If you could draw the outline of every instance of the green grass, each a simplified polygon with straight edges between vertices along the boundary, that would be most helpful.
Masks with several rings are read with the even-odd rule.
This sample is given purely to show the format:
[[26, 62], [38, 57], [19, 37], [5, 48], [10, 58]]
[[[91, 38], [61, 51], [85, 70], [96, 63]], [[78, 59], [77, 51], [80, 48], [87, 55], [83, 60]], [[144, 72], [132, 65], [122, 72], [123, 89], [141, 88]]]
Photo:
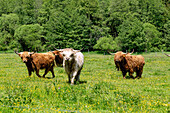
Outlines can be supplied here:
[[[42, 112], [46, 113], [47, 112], [51, 113], [56, 112], [92, 112], [96, 113], [100, 112], [104, 113], [113, 112], [117, 113], [120, 112], [132, 113], [130, 112], [147, 113], [165, 113], [169, 111], [170, 103], [169, 97], [170, 92], [169, 88], [170, 84], [170, 58], [160, 53], [154, 54], [156, 53], [141, 54], [144, 56], [146, 64], [145, 63], [142, 79], [124, 79], [120, 71], [116, 71], [115, 66], [112, 55], [106, 55], [98, 54], [94, 53], [84, 53], [85, 58], [85, 62], [80, 78], [81, 82], [73, 86], [67, 83], [68, 79], [66, 74], [63, 68], [55, 67], [55, 73], [56, 77], [54, 79], [50, 79], [38, 78], [35, 73], [30, 77], [28, 77], [28, 73], [25, 64], [21, 60], [18, 55], [11, 53], [1, 53], [0, 56], [0, 112], [6, 113], [13, 112], [34, 112]], [[50, 71], [47, 75], [47, 77], [52, 77]], [[44, 70], [40, 72], [41, 76], [44, 72]]]

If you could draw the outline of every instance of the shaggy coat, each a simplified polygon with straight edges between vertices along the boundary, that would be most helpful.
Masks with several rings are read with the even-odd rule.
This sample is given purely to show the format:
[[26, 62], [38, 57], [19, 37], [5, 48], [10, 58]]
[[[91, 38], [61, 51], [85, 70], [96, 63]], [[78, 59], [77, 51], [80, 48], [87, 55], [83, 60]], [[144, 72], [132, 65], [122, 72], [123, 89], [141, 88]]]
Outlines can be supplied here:
[[55, 61], [57, 66], [59, 67], [63, 67], [63, 57], [61, 53], [59, 53], [61, 52], [57, 50], [52, 52], [55, 56]]
[[123, 54], [120, 59], [120, 68], [122, 72], [123, 76], [124, 79], [127, 72], [129, 72], [129, 76], [133, 78], [134, 79], [133, 75], [132, 75], [135, 71], [136, 73], [136, 77], [134, 78], [141, 78], [142, 73], [143, 71], [143, 67], [145, 64], [144, 57], [140, 55], [133, 55], [127, 54]]
[[74, 80], [75, 78], [77, 82], [78, 81], [80, 80], [80, 73], [82, 69], [84, 62], [84, 57], [82, 53], [80, 51], [76, 50], [64, 50], [63, 52], [62, 50], [63, 60], [63, 66], [68, 76], [69, 82], [71, 82], [72, 86], [74, 84]]
[[119, 51], [115, 53], [114, 56], [114, 60], [117, 70], [118, 72], [120, 68], [120, 59], [121, 57], [124, 53], [121, 51]]
[[114, 62], [116, 66], [118, 72], [120, 68], [120, 63], [122, 55], [125, 54], [129, 54], [129, 55], [133, 53], [134, 52], [134, 48], [133, 51], [130, 53], [125, 53], [121, 51], [119, 51], [115, 53], [111, 53], [108, 51], [111, 55], [114, 55]]
[[42, 77], [39, 74], [39, 70], [41, 69], [45, 69], [45, 73], [43, 75], [44, 78], [46, 74], [47, 74], [50, 70], [53, 76], [53, 78], [55, 77], [53, 68], [55, 64], [54, 63], [55, 57], [52, 52], [42, 53], [38, 53], [30, 52], [24, 51], [26, 52], [15, 53], [17, 54], [21, 57], [22, 61], [26, 64], [28, 71], [30, 77], [32, 73], [32, 72], [36, 71], [36, 75], [39, 77]]

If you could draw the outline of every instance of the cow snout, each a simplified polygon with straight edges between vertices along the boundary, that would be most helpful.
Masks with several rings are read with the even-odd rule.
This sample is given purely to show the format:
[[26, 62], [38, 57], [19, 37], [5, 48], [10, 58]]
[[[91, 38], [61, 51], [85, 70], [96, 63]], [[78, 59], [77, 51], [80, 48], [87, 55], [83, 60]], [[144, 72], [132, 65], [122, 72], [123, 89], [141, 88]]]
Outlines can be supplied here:
[[116, 63], [119, 63], [121, 61], [117, 60], [116, 59]]
[[70, 58], [66, 58], [66, 61], [69, 61]]
[[23, 60], [24, 63], [28, 62], [26, 61], [28, 60]]

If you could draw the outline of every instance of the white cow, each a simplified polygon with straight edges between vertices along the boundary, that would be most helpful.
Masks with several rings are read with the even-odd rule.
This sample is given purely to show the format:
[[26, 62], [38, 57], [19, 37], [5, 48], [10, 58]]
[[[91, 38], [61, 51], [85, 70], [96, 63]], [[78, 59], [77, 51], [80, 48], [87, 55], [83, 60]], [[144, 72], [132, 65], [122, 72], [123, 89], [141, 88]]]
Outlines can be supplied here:
[[74, 84], [74, 80], [75, 78], [77, 82], [78, 81], [80, 80], [80, 73], [82, 69], [84, 62], [84, 55], [79, 51], [81, 50], [77, 50], [69, 49], [68, 50], [64, 50], [62, 51], [63, 59], [63, 66], [68, 76], [69, 82], [71, 82], [71, 86], [72, 85]]

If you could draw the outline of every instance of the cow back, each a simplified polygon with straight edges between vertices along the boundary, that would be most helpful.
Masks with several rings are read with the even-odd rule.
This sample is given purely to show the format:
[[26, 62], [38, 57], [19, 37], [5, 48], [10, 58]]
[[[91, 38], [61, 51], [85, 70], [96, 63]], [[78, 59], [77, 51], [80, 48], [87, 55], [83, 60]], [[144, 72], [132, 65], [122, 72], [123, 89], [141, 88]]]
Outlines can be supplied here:
[[133, 69], [135, 71], [137, 70], [135, 69], [139, 69], [142, 65], [142, 68], [145, 63], [144, 58], [144, 57], [140, 55], [126, 55], [125, 59], [126, 59], [127, 64], [130, 70]]
[[78, 62], [77, 63], [81, 69], [82, 65], [83, 67], [84, 61], [84, 56], [81, 52], [77, 52], [79, 53], [76, 53], [76, 58], [74, 59]]
[[37, 66], [42, 69], [46, 67], [52, 65], [50, 64], [54, 65], [55, 56], [54, 56], [52, 52], [49, 52], [45, 53], [36, 53], [31, 56], [32, 58], [33, 63]]

